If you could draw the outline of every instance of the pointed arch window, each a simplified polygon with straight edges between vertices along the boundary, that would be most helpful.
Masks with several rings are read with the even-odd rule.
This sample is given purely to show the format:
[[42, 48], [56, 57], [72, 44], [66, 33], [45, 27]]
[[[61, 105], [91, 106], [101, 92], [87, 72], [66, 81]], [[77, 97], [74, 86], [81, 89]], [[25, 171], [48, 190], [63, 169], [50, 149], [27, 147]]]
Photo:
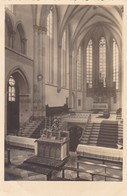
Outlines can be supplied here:
[[49, 83], [53, 83], [53, 8], [52, 6], [47, 17], [47, 34], [48, 38], [47, 43], [48, 41], [47, 45], [48, 51], [48, 55], [47, 62], [48, 60], [47, 69], [47, 73], [48, 71], [47, 76], [48, 76], [47, 81]]
[[113, 83], [115, 84], [115, 88], [118, 89], [119, 81], [119, 57], [118, 46], [114, 38], [113, 40]]
[[47, 17], [47, 34], [50, 38], [54, 37], [52, 36], [53, 34], [53, 8], [51, 8]]
[[106, 41], [104, 37], [101, 37], [100, 41], [99, 42], [99, 83], [104, 87], [106, 87]]
[[8, 101], [13, 102], [11, 101], [16, 101], [16, 95], [15, 84], [15, 80], [12, 75], [11, 77], [10, 75], [9, 80], [8, 93]]
[[82, 65], [81, 52], [81, 46], [78, 51], [77, 58], [77, 90], [81, 90], [82, 84], [81, 85], [82, 78], [81, 80], [82, 76], [81, 78], [82, 74], [81, 75], [82, 71]]
[[61, 56], [61, 85], [62, 87], [66, 87], [66, 81], [67, 83], [66, 78], [67, 74], [66, 76], [67, 72], [67, 38], [66, 31], [63, 32], [62, 41]]
[[86, 70], [87, 74], [87, 86], [88, 88], [92, 88], [93, 84], [92, 77], [92, 73], [93, 69], [92, 71], [93, 67], [93, 43], [91, 39], [88, 43], [86, 51], [86, 62], [87, 72]]

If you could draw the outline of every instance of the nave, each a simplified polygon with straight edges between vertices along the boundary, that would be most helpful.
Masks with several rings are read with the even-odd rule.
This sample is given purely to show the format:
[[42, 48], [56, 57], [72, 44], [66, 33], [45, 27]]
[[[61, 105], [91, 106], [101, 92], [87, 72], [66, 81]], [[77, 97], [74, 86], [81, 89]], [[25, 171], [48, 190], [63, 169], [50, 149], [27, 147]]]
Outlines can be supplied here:
[[120, 5], [86, 5], [61, 5], [23, 4], [5, 5], [5, 124], [5, 180], [36, 180], [36, 177], [41, 180], [75, 180], [106, 181], [110, 180], [115, 181], [122, 181], [123, 148], [123, 96], [123, 64], [124, 66], [123, 51], [124, 46], [123, 37], [123, 28], [124, 6]]

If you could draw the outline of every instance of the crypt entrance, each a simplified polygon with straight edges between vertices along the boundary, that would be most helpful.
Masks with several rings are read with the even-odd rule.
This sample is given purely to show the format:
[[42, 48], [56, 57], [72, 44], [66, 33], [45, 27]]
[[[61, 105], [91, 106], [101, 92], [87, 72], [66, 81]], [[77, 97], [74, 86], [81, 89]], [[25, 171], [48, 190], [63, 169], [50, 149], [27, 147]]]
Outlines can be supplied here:
[[79, 144], [79, 141], [83, 131], [83, 130], [84, 129], [79, 126], [74, 126], [70, 128], [69, 131], [70, 136], [69, 149], [70, 151], [75, 152], [78, 144]]

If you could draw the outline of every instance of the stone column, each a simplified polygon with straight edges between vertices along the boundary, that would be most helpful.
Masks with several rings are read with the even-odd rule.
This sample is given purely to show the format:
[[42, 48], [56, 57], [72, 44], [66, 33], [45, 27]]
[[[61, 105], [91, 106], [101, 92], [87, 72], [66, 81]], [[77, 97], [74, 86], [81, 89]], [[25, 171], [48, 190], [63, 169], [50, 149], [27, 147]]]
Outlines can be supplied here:
[[85, 106], [86, 92], [86, 82], [87, 84], [86, 77], [87, 77], [86, 72], [86, 48], [87, 47], [83, 48], [84, 53], [83, 58], [83, 70], [82, 68], [83, 72], [83, 90], [82, 88], [83, 92], [83, 97], [82, 95], [83, 99], [83, 102], [82, 105], [83, 103], [82, 107], [83, 105], [82, 109], [85, 110]]
[[46, 60], [46, 48], [47, 38], [47, 34], [46, 36], [47, 29], [46, 27], [42, 27], [42, 49], [41, 47], [42, 54], [42, 58], [41, 69], [43, 78], [42, 79], [42, 115], [45, 116], [46, 114], [46, 98], [45, 83], [45, 79], [46, 81], [45, 74]]
[[118, 84], [119, 82], [118, 86], [118, 90], [119, 98], [118, 96], [117, 100], [119, 107], [122, 107], [122, 102], [123, 88], [123, 78], [122, 80], [123, 76], [123, 67], [122, 52], [122, 46], [121, 48], [121, 52], [119, 48], [118, 47], [119, 61], [119, 69], [118, 72], [119, 70]]
[[[109, 47], [107, 47], [106, 54], [106, 84], [109, 89], [109, 92], [111, 87], [112, 89], [113, 85], [113, 43], [112, 39], [111, 39], [108, 44]], [[111, 108], [112, 102], [112, 97], [110, 92], [109, 94], [107, 94], [107, 98], [108, 106], [109, 110], [113, 109]]]
[[58, 47], [58, 68], [57, 81], [57, 92], [60, 92], [61, 88], [61, 50], [62, 46], [60, 44]]
[[33, 46], [34, 52], [33, 50], [34, 56], [34, 65], [33, 76], [34, 80], [33, 89], [33, 114], [35, 118], [38, 117], [38, 111], [39, 95], [38, 80], [38, 55], [39, 57], [38, 50], [38, 40], [39, 42], [38, 37], [38, 26], [36, 25], [33, 26], [34, 33], [33, 38], [34, 36], [34, 48]]
[[78, 91], [77, 88], [77, 54], [75, 51], [76, 56], [75, 54], [74, 61], [74, 78], [75, 86], [74, 84], [75, 92], [75, 110], [77, 110], [78, 99], [77, 96]]
[[42, 88], [43, 84], [42, 86], [43, 80], [42, 65], [42, 28], [40, 25], [38, 28], [38, 42], [39, 40], [38, 47], [38, 70], [37, 77], [38, 83], [37, 81], [38, 85], [39, 92], [38, 97], [38, 116], [40, 117], [44, 116], [42, 114], [43, 109], [42, 106]]
[[70, 53], [69, 58], [69, 108], [72, 108], [72, 56]]

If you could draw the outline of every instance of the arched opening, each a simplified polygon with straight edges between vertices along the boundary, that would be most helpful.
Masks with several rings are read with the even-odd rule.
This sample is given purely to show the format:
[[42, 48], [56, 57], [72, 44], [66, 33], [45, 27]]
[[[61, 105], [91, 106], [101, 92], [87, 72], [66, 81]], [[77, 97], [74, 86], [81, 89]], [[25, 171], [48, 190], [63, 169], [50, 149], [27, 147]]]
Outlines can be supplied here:
[[5, 46], [10, 47], [12, 47], [13, 43], [12, 45], [13, 30], [13, 26], [12, 21], [10, 17], [6, 12], [5, 15]]
[[26, 83], [24, 76], [19, 72], [21, 71], [17, 70], [16, 71], [12, 73], [9, 77], [7, 85], [7, 134], [16, 135], [17, 135], [23, 120], [22, 121], [23, 115], [25, 120], [28, 108], [29, 108], [29, 104], [25, 104], [28, 103], [28, 99], [29, 95], [28, 92], [28, 88], [27, 81]]
[[15, 134], [19, 128], [19, 88], [15, 78], [12, 74], [9, 78], [8, 85], [8, 89], [7, 106], [7, 129], [9, 134]]
[[21, 23], [20, 22], [17, 26], [16, 33], [14, 39], [14, 49], [21, 53], [26, 54], [26, 39], [24, 30]]
[[82, 134], [83, 128], [82, 128], [79, 126], [74, 126], [70, 128], [69, 131], [70, 135], [70, 139], [69, 150], [73, 152], [75, 152], [76, 149], [78, 144], [79, 144], [79, 140]]

